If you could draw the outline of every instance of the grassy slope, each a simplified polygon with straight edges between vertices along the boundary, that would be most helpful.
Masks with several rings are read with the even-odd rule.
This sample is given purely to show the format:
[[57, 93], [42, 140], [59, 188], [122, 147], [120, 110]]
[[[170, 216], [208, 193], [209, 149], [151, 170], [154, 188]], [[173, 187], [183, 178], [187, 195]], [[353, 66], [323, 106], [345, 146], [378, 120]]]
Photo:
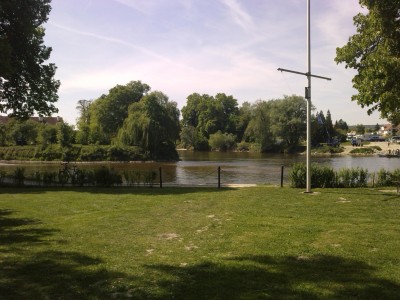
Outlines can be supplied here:
[[400, 198], [392, 193], [366, 189], [327, 189], [311, 195], [295, 189], [258, 187], [237, 190], [221, 189], [85, 189], [60, 191], [36, 189], [0, 189], [0, 299], [76, 299], [144, 298], [157, 299], [258, 299], [262, 298], [281, 299], [317, 299], [325, 298], [396, 299], [400, 293], [400, 234], [399, 230]]

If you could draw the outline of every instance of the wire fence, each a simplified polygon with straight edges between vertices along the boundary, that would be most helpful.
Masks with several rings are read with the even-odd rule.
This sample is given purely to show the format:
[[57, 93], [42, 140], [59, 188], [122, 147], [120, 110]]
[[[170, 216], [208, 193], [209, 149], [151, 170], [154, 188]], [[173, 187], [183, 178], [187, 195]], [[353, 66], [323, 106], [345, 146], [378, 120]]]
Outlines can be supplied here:
[[[55, 171], [44, 170], [26, 173], [24, 168], [16, 168], [10, 174], [0, 170], [0, 185], [29, 186], [114, 186], [147, 187], [216, 187], [253, 186], [257, 184], [256, 182], [250, 183], [244, 180], [243, 183], [232, 168], [223, 168], [220, 166], [199, 166], [196, 168], [179, 168], [178, 174], [171, 176], [166, 168], [160, 167], [156, 168], [152, 167], [148, 168], [123, 170], [117, 171], [103, 166], [93, 170], [80, 169], [77, 165], [71, 165], [63, 163], [59, 169]], [[283, 186], [283, 174], [284, 170], [282, 165], [280, 177], [280, 185]]]

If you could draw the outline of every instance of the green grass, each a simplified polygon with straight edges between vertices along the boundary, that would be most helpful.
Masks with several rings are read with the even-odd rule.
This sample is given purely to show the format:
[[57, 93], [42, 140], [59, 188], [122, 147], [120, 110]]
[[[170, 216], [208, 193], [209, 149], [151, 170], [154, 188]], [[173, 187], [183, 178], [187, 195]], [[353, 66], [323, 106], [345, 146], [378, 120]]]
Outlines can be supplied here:
[[400, 199], [394, 192], [369, 189], [330, 189], [318, 190], [313, 194], [305, 194], [299, 189], [264, 187], [237, 189], [167, 188], [161, 189], [139, 188], [99, 189], [91, 188], [58, 190], [34, 188], [0, 188], [0, 299], [398, 299], [400, 292], [400, 233], [399, 229]]

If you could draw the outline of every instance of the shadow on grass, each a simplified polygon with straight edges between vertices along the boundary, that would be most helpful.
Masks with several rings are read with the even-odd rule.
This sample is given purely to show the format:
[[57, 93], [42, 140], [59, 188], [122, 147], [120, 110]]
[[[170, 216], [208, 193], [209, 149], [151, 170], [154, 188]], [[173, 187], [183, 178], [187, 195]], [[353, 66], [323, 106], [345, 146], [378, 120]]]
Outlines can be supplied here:
[[[166, 265], [153, 265], [147, 267], [170, 275], [175, 279], [162, 281], [160, 284], [168, 298], [181, 299], [398, 299], [400, 291], [400, 284], [374, 276], [374, 268], [360, 261], [331, 256], [289, 257], [275, 258], [268, 256], [245, 256], [217, 263], [205, 263], [191, 266], [177, 267]], [[152, 298], [151, 295], [141, 294], [140, 298]]]
[[122, 272], [112, 272], [102, 269], [98, 265], [103, 261], [77, 252], [59, 251], [44, 251], [36, 248], [39, 244], [46, 243], [45, 238], [52, 234], [55, 230], [44, 230], [34, 227], [41, 224], [36, 220], [13, 218], [11, 210], [0, 210], [0, 299], [112, 299], [119, 295], [120, 289], [125, 293], [128, 289], [122, 285], [118, 285], [119, 280], [123, 278], [130, 281], [135, 281]]
[[0, 212], [0, 245], [8, 245], [26, 243], [32, 244], [37, 243], [43, 243], [42, 238], [52, 235], [56, 231], [47, 229], [39, 228], [32, 228], [32, 226], [41, 224], [38, 220], [29, 219], [25, 218], [14, 218], [10, 217], [14, 212], [13, 210], [1, 209]]

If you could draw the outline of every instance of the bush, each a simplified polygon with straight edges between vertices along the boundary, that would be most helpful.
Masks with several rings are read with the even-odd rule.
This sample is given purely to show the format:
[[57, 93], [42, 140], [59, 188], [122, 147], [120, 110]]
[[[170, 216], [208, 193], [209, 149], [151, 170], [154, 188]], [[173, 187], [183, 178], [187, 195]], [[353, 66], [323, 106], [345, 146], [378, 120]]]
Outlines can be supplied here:
[[6, 171], [2, 170], [0, 170], [0, 185], [1, 185], [3, 184], [5, 179], [7, 175]]
[[95, 184], [96, 186], [109, 187], [122, 184], [122, 179], [120, 175], [116, 173], [112, 170], [103, 166], [103, 167], [94, 170], [94, 174]]
[[18, 167], [14, 170], [13, 175], [13, 180], [14, 184], [18, 186], [22, 186], [24, 185], [25, 175], [25, 168]]
[[389, 186], [391, 182], [391, 176], [390, 171], [386, 171], [385, 169], [381, 169], [376, 173], [377, 177], [376, 180], [375, 185], [379, 187], [380, 186]]
[[331, 188], [336, 186], [336, 174], [333, 169], [332, 167], [326, 166], [322, 166], [314, 165], [313, 163], [311, 170], [311, 182], [313, 187]]
[[[368, 180], [368, 171], [362, 168], [344, 169], [339, 170], [339, 172], [335, 172], [331, 167], [327, 166], [321, 166], [314, 164], [311, 167], [311, 182], [313, 188], [344, 187], [366, 187]], [[291, 186], [297, 188], [302, 188], [306, 187], [306, 165], [303, 163], [297, 163], [293, 165], [293, 166], [289, 176], [291, 182]]]
[[367, 185], [368, 176], [368, 172], [366, 169], [358, 168], [353, 168], [351, 169], [343, 169], [339, 170], [337, 177], [337, 187], [351, 188], [360, 187], [366, 187]]
[[303, 163], [297, 163], [293, 164], [292, 168], [289, 174], [290, 182], [291, 182], [291, 186], [295, 188], [302, 188], [306, 187], [306, 165]]
[[351, 154], [374, 154], [375, 152], [374, 147], [363, 147], [361, 148], [355, 148], [350, 151]]
[[233, 134], [223, 133], [219, 131], [214, 134], [211, 134], [209, 140], [209, 145], [211, 146], [212, 150], [225, 151], [229, 150], [233, 150], [236, 146], [235, 137]]

